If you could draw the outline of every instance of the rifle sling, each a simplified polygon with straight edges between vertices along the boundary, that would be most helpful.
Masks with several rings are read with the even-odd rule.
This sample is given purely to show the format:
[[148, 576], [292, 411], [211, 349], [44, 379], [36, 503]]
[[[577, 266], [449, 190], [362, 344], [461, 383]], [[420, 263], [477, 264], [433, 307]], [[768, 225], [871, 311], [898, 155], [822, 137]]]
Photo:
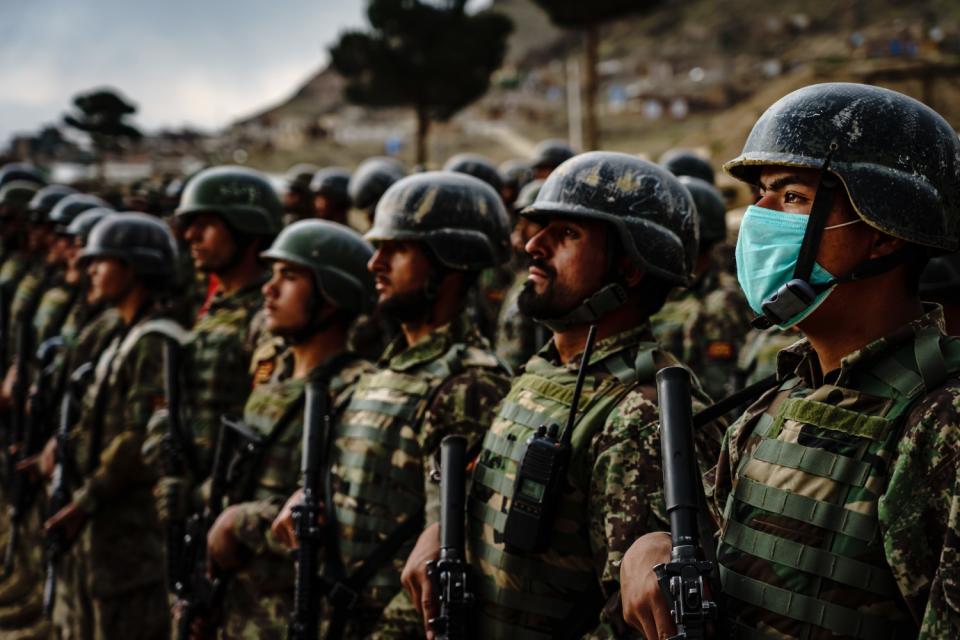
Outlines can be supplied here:
[[775, 373], [768, 376], [696, 413], [693, 417], [693, 425], [696, 430], [725, 415], [734, 409], [743, 405], [754, 401], [767, 391], [777, 385], [778, 381]]

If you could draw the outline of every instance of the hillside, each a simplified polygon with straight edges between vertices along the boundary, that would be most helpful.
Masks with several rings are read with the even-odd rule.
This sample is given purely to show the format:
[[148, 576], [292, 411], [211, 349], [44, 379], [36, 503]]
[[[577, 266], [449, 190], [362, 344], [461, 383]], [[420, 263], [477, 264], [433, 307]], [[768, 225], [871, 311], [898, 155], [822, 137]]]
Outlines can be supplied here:
[[[960, 2], [939, 0], [918, 0], [908, 5], [886, 0], [841, 0], [836, 2], [788, 0], [772, 5], [765, 0], [718, 3], [708, 0], [667, 1], [656, 12], [612, 22], [601, 29], [599, 112], [603, 147], [654, 156], [676, 145], [700, 147], [718, 162], [735, 155], [758, 114], [788, 91], [813, 82], [845, 80], [876, 83], [905, 92], [929, 103], [960, 128]], [[498, 160], [523, 155], [533, 142], [547, 136], [567, 136], [567, 60], [579, 60], [580, 34], [555, 28], [530, 0], [494, 0], [492, 9], [509, 15], [515, 24], [506, 63], [486, 97], [448, 123], [435, 127], [431, 141], [432, 165], [458, 150], [484, 153]], [[236, 124], [234, 129], [254, 150], [250, 161], [274, 169], [296, 160], [351, 163], [368, 154], [381, 151], [386, 138], [404, 139], [412, 129], [409, 113], [402, 109], [371, 111], [343, 103], [342, 80], [332, 70], [321, 70], [284, 102]]]

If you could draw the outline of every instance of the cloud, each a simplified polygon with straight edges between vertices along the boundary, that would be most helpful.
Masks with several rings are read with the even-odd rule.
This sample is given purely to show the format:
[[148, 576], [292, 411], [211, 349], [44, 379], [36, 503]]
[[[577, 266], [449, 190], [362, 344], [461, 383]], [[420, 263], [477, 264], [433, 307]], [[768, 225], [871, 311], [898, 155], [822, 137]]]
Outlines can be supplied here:
[[76, 93], [103, 85], [117, 87], [140, 107], [134, 121], [147, 129], [188, 124], [214, 129], [285, 98], [326, 61], [326, 48], [343, 29], [363, 24], [363, 2], [357, 0], [290, 0], [276, 4], [258, 0], [169, 0], [163, 3], [133, 2], [129, 0], [2, 0], [0, 7], [0, 144], [15, 130], [36, 130], [42, 123], [59, 121]]

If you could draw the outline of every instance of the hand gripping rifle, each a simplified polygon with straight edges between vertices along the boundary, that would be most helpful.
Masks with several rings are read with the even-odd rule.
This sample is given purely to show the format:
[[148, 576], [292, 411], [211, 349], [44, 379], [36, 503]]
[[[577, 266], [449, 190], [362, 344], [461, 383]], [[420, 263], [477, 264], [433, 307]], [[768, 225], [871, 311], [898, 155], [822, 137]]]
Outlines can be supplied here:
[[326, 385], [313, 380], [306, 385], [305, 394], [304, 425], [302, 444], [301, 470], [303, 475], [303, 497], [301, 503], [293, 507], [292, 514], [298, 545], [296, 556], [296, 572], [294, 610], [288, 629], [288, 640], [316, 640], [319, 631], [318, 608], [318, 559], [323, 533], [316, 522], [324, 510], [321, 504], [322, 480], [325, 469], [327, 432], [331, 429]]
[[440, 605], [439, 615], [429, 620], [438, 640], [461, 640], [471, 637], [469, 619], [475, 598], [472, 588], [472, 577], [469, 565], [466, 560], [464, 524], [465, 520], [465, 478], [467, 441], [463, 436], [454, 435], [445, 437], [441, 443], [441, 517], [440, 528], [441, 546], [439, 559], [428, 564], [427, 572], [437, 592]]
[[207, 533], [222, 511], [231, 480], [229, 474], [237, 432], [232, 421], [223, 418], [217, 437], [217, 443], [213, 453], [213, 465], [210, 475], [210, 497], [202, 513], [194, 513], [187, 521], [183, 544], [184, 579], [174, 584], [174, 589], [181, 606], [176, 635], [177, 640], [189, 640], [194, 620], [210, 615], [218, 609], [225, 593], [228, 577], [215, 568], [213, 578], [207, 576]]
[[672, 618], [679, 632], [669, 640], [698, 639], [705, 637], [707, 623], [717, 618], [717, 606], [706, 594], [705, 585], [713, 571], [714, 563], [704, 559], [700, 547], [700, 529], [698, 520], [701, 513], [702, 488], [694, 445], [690, 373], [681, 366], [669, 366], [656, 373], [661, 427], [660, 434], [666, 508], [670, 518], [672, 545], [671, 561], [654, 567], [663, 594], [670, 606]]
[[[21, 397], [13, 401], [19, 405], [15, 411], [17, 423], [21, 425], [16, 435], [18, 451], [10, 457], [14, 462], [11, 479], [13, 487], [10, 514], [10, 531], [4, 557], [3, 575], [9, 576], [15, 568], [15, 559], [23, 520], [30, 508], [37, 493], [38, 485], [28, 472], [16, 470], [16, 463], [36, 454], [43, 445], [48, 434], [46, 422], [48, 418], [48, 396], [56, 372], [53, 366], [56, 356], [64, 345], [63, 339], [57, 336], [42, 343], [37, 351], [36, 356], [40, 369], [34, 390], [28, 399], [26, 354], [20, 354], [17, 366], [17, 380], [14, 393]], [[18, 333], [18, 350], [23, 351], [28, 340], [27, 329]]]
[[[48, 519], [71, 502], [72, 467], [73, 461], [70, 451], [70, 430], [76, 419], [76, 406], [93, 374], [94, 366], [93, 362], [87, 362], [76, 369], [70, 377], [63, 394], [60, 410], [60, 419], [56, 435], [56, 460], [52, 478], [52, 490], [47, 511]], [[52, 614], [55, 600], [57, 573], [60, 558], [66, 549], [63, 531], [59, 528], [49, 532], [45, 550], [45, 574], [43, 594], [43, 610], [48, 619]]]

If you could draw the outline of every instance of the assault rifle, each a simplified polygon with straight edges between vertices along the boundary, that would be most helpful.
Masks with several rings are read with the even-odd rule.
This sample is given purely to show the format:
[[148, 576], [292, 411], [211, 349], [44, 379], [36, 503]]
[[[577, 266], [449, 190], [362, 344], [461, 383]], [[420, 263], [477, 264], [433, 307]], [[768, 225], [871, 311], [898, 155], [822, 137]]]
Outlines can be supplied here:
[[[93, 374], [94, 366], [92, 362], [87, 362], [76, 369], [70, 377], [61, 401], [59, 425], [56, 434], [56, 460], [52, 478], [52, 490], [47, 511], [47, 518], [51, 517], [71, 502], [71, 485], [73, 481], [72, 457], [70, 451], [70, 430], [76, 419], [76, 408], [86, 386]], [[60, 558], [67, 547], [62, 530], [58, 528], [48, 534], [45, 551], [45, 574], [43, 596], [43, 610], [48, 618], [52, 615], [55, 599], [57, 570]]]
[[440, 528], [441, 546], [439, 560], [428, 563], [427, 571], [437, 593], [440, 605], [439, 615], [429, 620], [438, 640], [462, 640], [470, 637], [469, 617], [475, 598], [472, 588], [473, 579], [466, 559], [464, 530], [465, 502], [466, 437], [453, 435], [445, 437], [441, 443], [441, 515]]
[[315, 380], [306, 385], [301, 467], [303, 475], [303, 497], [301, 503], [294, 507], [292, 513], [298, 543], [296, 570], [294, 609], [288, 628], [288, 640], [317, 640], [319, 628], [317, 601], [318, 595], [318, 560], [322, 537], [322, 532], [316, 521], [323, 511], [321, 500], [323, 474], [326, 470], [326, 436], [330, 428], [330, 420], [326, 385]]
[[[181, 420], [180, 345], [176, 340], [169, 338], [163, 342], [164, 378], [164, 390], [168, 413], [168, 429], [162, 442], [164, 474], [168, 476], [181, 477], [190, 477], [198, 482], [203, 477], [197, 458], [193, 436], [185, 428]], [[167, 526], [167, 546], [168, 576], [171, 592], [176, 592], [176, 584], [183, 581], [185, 577], [180, 571], [184, 564], [184, 543], [186, 532], [186, 518], [173, 514]]]
[[[229, 488], [238, 483], [238, 476], [245, 466], [241, 460], [257, 453], [263, 442], [262, 438], [241, 422], [222, 417], [214, 453], [209, 498], [202, 512], [191, 516], [186, 523], [181, 555], [182, 567], [177, 573], [182, 578], [174, 582], [174, 592], [178, 598], [179, 614], [176, 636], [177, 640], [188, 640], [191, 636], [191, 628], [195, 620], [208, 617], [219, 610], [230, 576], [214, 568], [213, 577], [208, 576], [206, 555], [207, 533], [224, 508]], [[249, 492], [237, 498], [242, 501]], [[242, 439], [243, 445], [237, 443], [238, 437]], [[235, 452], [239, 452], [240, 456], [235, 458]]]
[[669, 640], [700, 639], [705, 637], [707, 624], [717, 618], [717, 606], [706, 594], [705, 585], [714, 570], [714, 562], [704, 559], [700, 546], [700, 530], [699, 519], [703, 504], [701, 483], [694, 445], [690, 373], [680, 366], [669, 366], [657, 372], [658, 397], [661, 427], [660, 431], [665, 503], [670, 520], [672, 544], [671, 561], [654, 567], [663, 595], [670, 606], [672, 618], [679, 632]]
[[[57, 354], [64, 346], [64, 340], [58, 336], [41, 343], [36, 355], [40, 369], [34, 390], [29, 399], [23, 398], [27, 393], [27, 357], [18, 353], [17, 377], [14, 394], [21, 394], [20, 399], [14, 398], [14, 402], [19, 405], [15, 411], [15, 419], [21, 426], [15, 432], [16, 453], [10, 456], [14, 463], [12, 473], [12, 496], [10, 512], [10, 531], [4, 558], [3, 574], [8, 577], [14, 570], [22, 523], [37, 494], [38, 485], [28, 471], [17, 470], [18, 463], [36, 454], [43, 445], [48, 434], [47, 425], [50, 387], [56, 372], [53, 366]], [[23, 346], [28, 340], [27, 329], [20, 329], [18, 333], [18, 351], [24, 351]]]

